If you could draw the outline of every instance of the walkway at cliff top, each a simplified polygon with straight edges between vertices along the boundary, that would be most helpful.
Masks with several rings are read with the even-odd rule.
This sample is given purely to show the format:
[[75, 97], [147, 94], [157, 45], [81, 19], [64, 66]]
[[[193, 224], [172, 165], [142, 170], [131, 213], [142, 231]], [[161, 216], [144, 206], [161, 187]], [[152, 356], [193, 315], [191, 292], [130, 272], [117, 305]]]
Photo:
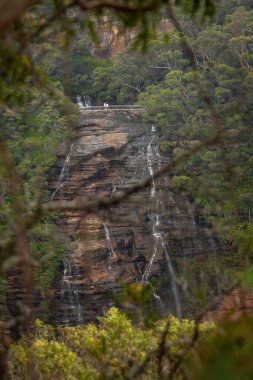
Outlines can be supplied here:
[[134, 105], [109, 105], [107, 106], [88, 106], [80, 107], [80, 110], [83, 112], [97, 111], [106, 112], [109, 110], [120, 111], [139, 110], [142, 111], [146, 110], [144, 106]]

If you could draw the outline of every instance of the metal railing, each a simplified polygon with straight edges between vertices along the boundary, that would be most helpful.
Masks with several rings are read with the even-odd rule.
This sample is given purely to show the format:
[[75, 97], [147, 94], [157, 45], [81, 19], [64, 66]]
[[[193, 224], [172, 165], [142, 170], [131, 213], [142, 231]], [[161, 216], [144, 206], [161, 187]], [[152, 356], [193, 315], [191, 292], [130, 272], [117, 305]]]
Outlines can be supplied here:
[[107, 106], [90, 106], [82, 108], [79, 109], [82, 111], [90, 111], [94, 110], [99, 111], [116, 110], [122, 111], [127, 110], [144, 110], [145, 108], [144, 106], [134, 105], [109, 105]]

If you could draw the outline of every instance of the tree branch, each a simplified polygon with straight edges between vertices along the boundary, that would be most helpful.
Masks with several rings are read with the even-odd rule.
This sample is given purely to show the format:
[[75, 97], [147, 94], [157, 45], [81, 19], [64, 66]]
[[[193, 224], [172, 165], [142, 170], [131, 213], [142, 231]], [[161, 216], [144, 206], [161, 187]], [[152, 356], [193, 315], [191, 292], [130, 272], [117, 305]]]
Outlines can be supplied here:
[[177, 166], [193, 156], [194, 154], [207, 147], [218, 143], [219, 135], [214, 135], [213, 137], [197, 145], [193, 148], [179, 157], [165, 165], [159, 170], [154, 173], [153, 176], [149, 176], [140, 182], [128, 188], [124, 191], [117, 193], [111, 197], [107, 197], [89, 196], [83, 197], [76, 201], [64, 201], [66, 200], [49, 202], [43, 205], [39, 204], [34, 213], [28, 220], [26, 226], [30, 228], [44, 215], [51, 212], [70, 210], [74, 211], [79, 210], [88, 213], [97, 213], [100, 209], [112, 207], [127, 199], [133, 194], [145, 188], [151, 184], [153, 180], [159, 178], [164, 174], [169, 172]]
[[20, 19], [22, 15], [35, 1], [36, 0], [1, 0], [0, 5], [0, 32], [3, 32]]
[[142, 4], [136, 6], [134, 3], [130, 4], [125, 3], [121, 3], [118, 1], [114, 1], [106, 0], [90, 2], [86, 2], [82, 0], [74, 0], [75, 4], [79, 6], [83, 11], [94, 11], [101, 10], [105, 9], [112, 10], [119, 12], [130, 13], [130, 14], [138, 12], [148, 12], [152, 11], [158, 7], [156, 6], [155, 2], [148, 4], [144, 5], [140, 5]]

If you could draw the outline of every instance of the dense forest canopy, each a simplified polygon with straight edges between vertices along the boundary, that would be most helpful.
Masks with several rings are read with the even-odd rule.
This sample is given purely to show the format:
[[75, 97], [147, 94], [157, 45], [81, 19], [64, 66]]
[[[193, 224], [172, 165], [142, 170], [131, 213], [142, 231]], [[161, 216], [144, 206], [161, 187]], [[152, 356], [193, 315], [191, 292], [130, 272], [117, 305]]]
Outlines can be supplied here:
[[[82, 122], [76, 96], [89, 96], [93, 105], [113, 104], [140, 105], [144, 107], [143, 120], [155, 128], [159, 136], [159, 153], [168, 159], [168, 164], [157, 177], [168, 171], [172, 177], [171, 184], [173, 191], [183, 193], [201, 212], [204, 218], [195, 222], [211, 225], [221, 247], [229, 247], [228, 255], [216, 255], [207, 270], [212, 272], [220, 296], [242, 286], [252, 286], [253, 278], [252, 260], [253, 240], [252, 212], [253, 162], [252, 156], [253, 4], [247, 0], [223, 0], [216, 4], [212, 0], [150, 1], [32, 1], [1, 1], [0, 8], [0, 207], [1, 327], [1, 376], [14, 379], [100, 379], [164, 378], [179, 379], [249, 379], [253, 376], [251, 335], [252, 331], [252, 317], [229, 317], [220, 325], [202, 323], [205, 313], [214, 306], [211, 295], [216, 295], [201, 264], [196, 265], [201, 280], [195, 293], [202, 313], [193, 320], [179, 320], [170, 315], [160, 318], [147, 311], [150, 290], [138, 285], [127, 288], [121, 293], [123, 305], [134, 304], [138, 311], [130, 315], [113, 308], [95, 325], [65, 327], [44, 325], [50, 318], [49, 294], [60, 266], [73, 244], [56, 223], [58, 214], [78, 205], [54, 201], [48, 189], [48, 173], [56, 158], [57, 148], [76, 136]], [[87, 214], [110, 208], [133, 193], [151, 184], [153, 178], [149, 178], [140, 186], [107, 200], [98, 195], [91, 199], [84, 199], [80, 206]], [[23, 297], [16, 305], [8, 305], [8, 276], [14, 273], [21, 280]], [[123, 47], [116, 51], [101, 40], [101, 30], [107, 30], [110, 35], [116, 26], [118, 39], [124, 40]], [[31, 306], [34, 291], [42, 300], [37, 316], [44, 321], [37, 320], [34, 328], [34, 313]], [[187, 283], [183, 269], [178, 281], [182, 287]]]

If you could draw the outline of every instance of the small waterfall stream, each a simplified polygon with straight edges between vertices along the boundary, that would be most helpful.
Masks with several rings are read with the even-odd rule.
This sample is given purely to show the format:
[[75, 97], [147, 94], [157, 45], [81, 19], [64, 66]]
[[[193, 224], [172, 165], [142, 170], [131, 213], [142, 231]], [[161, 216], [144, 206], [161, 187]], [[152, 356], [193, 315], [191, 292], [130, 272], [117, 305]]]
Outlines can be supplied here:
[[83, 100], [85, 107], [91, 107], [92, 106], [90, 97], [88, 96], [90, 95], [83, 95]]
[[114, 251], [112, 241], [111, 239], [109, 230], [105, 222], [102, 223], [105, 233], [106, 240], [107, 244], [107, 247], [109, 251], [109, 268], [111, 271], [111, 262], [110, 262], [112, 258], [116, 258], [116, 255]]
[[82, 101], [82, 97], [81, 96], [77, 96], [76, 100], [77, 98], [77, 103], [80, 108], [82, 109], [86, 108], [85, 107]]
[[153, 136], [149, 144], [148, 144], [146, 156], [147, 158], [148, 167], [150, 176], [152, 176], [151, 196], [151, 199], [154, 199], [156, 195], [156, 189], [154, 180], [153, 175], [154, 173], [152, 164], [152, 160], [154, 153], [151, 145], [154, 138], [154, 136]]
[[[80, 269], [78, 265], [73, 263], [67, 258], [63, 262], [63, 275], [61, 283], [60, 296], [61, 300], [66, 306], [65, 311], [64, 309], [65, 322], [62, 322], [67, 324], [70, 318], [70, 317], [78, 324], [83, 323], [82, 308], [80, 300], [80, 286], [79, 281], [81, 278]], [[59, 191], [67, 182], [69, 177], [71, 160], [71, 156], [73, 149], [73, 144], [71, 144], [69, 152], [66, 157], [57, 183], [56, 188], [52, 195], [50, 199], [53, 200]]]
[[58, 191], [62, 188], [67, 181], [69, 176], [70, 167], [71, 159], [71, 155], [73, 148], [73, 144], [71, 144], [69, 152], [67, 155], [61, 171], [56, 188], [52, 195], [50, 199], [53, 200]]
[[78, 324], [83, 324], [83, 313], [81, 304], [80, 299], [80, 286], [79, 282], [82, 277], [80, 273], [80, 269], [78, 265], [70, 262], [67, 257], [63, 262], [63, 266], [64, 268], [62, 281], [61, 286], [61, 298], [62, 302], [66, 305], [65, 312], [65, 320], [67, 324], [70, 318], [70, 317]]
[[88, 95], [77, 95], [76, 100], [77, 103], [80, 108], [80, 109], [84, 109], [85, 108], [90, 107], [92, 106], [90, 98]]
[[[163, 251], [166, 261], [171, 284], [172, 292], [174, 300], [176, 314], [180, 319], [182, 316], [182, 312], [181, 305], [175, 272], [173, 267], [172, 262], [170, 255], [170, 251], [165, 241], [163, 234], [160, 230], [161, 221], [161, 217], [163, 212], [163, 204], [160, 200], [161, 210], [159, 208], [159, 195], [157, 194], [155, 182], [153, 178], [151, 186], [150, 195], [151, 204], [155, 199], [155, 205], [154, 210], [156, 211], [149, 214], [152, 231], [152, 234], [154, 242], [153, 252], [149, 260], [145, 271], [142, 277], [142, 283], [148, 282], [152, 267], [153, 264], [158, 252], [159, 246]], [[149, 174], [153, 177], [154, 173], [153, 165], [156, 163], [158, 170], [161, 166], [161, 157], [158, 152], [158, 145], [153, 143], [157, 136], [153, 135], [147, 147], [146, 155]], [[154, 127], [152, 125], [152, 132], [156, 132]], [[156, 294], [154, 294], [154, 298], [160, 297]]]

